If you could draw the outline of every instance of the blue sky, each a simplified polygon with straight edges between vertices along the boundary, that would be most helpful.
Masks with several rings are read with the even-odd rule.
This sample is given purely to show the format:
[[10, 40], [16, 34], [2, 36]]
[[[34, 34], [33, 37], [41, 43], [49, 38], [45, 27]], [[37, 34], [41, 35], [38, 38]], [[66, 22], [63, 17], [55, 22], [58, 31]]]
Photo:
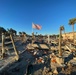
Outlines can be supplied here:
[[[33, 33], [32, 32], [32, 22], [36, 24], [38, 24], [42, 26], [42, 29], [40, 30], [35, 30], [34, 28], [34, 32], [38, 32], [38, 34], [58, 34], [59, 32], [59, 27], [62, 25], [64, 25], [65, 29], [66, 32], [70, 32], [72, 31], [72, 27], [68, 25], [69, 19], [74, 18], [76, 17], [76, 0], [0, 0], [0, 26], [4, 27], [5, 29], [10, 28], [12, 28], [18, 31], [18, 32], [20, 31], [24, 31], [29, 34]], [[76, 24], [75, 26], [75, 32], [76, 30]]]

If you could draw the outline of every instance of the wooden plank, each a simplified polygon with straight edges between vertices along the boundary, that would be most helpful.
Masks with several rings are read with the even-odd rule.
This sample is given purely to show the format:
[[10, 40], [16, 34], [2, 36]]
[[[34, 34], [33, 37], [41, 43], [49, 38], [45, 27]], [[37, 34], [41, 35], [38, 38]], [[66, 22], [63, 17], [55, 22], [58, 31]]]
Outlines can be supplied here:
[[12, 44], [12, 41], [8, 41], [10, 42], [5, 42], [5, 45]]
[[45, 44], [39, 44], [42, 49], [49, 49], [49, 47]]
[[13, 46], [16, 56], [17, 60], [19, 60], [19, 53], [14, 43], [14, 40], [11, 33], [10, 36]]
[[11, 50], [15, 48], [12, 47], [5, 47], [6, 50]]
[[36, 44], [32, 44], [33, 47], [40, 47]]

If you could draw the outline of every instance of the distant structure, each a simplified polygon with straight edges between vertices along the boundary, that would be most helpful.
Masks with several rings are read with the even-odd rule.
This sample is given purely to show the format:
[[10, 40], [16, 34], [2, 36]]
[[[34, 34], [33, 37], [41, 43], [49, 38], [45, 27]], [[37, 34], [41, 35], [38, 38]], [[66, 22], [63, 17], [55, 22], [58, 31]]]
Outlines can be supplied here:
[[[73, 40], [73, 32], [68, 32], [70, 33], [63, 33], [62, 35], [63, 39], [68, 39]], [[76, 41], [76, 32], [74, 32], [74, 38]]]

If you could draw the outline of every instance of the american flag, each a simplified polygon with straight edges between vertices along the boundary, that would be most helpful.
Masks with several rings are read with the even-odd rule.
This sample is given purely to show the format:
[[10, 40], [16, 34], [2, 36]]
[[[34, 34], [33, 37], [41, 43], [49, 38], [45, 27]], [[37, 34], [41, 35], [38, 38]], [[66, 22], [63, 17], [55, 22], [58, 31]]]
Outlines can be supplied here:
[[37, 24], [32, 24], [32, 28], [40, 30], [40, 29], [43, 27]]

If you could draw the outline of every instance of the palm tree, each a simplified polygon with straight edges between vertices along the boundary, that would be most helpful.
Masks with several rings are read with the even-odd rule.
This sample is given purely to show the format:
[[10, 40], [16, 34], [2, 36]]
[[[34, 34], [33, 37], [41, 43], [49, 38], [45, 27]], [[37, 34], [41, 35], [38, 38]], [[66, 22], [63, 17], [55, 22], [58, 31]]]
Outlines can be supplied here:
[[59, 37], [59, 56], [62, 56], [61, 44], [62, 42], [62, 31], [64, 30], [64, 26], [60, 26], [60, 30], [59, 28], [60, 32]]
[[64, 26], [61, 26], [60, 29], [62, 32], [64, 30]]
[[62, 37], [62, 32], [63, 30], [65, 35], [65, 30], [64, 26], [62, 26], [60, 27], [61, 33], [61, 39]]
[[65, 37], [66, 37], [65, 29], [64, 26], [61, 26], [61, 31], [64, 31]]
[[73, 42], [74, 40], [74, 25], [76, 22], [76, 18], [73, 18], [69, 20], [69, 25], [72, 25], [73, 35]]

